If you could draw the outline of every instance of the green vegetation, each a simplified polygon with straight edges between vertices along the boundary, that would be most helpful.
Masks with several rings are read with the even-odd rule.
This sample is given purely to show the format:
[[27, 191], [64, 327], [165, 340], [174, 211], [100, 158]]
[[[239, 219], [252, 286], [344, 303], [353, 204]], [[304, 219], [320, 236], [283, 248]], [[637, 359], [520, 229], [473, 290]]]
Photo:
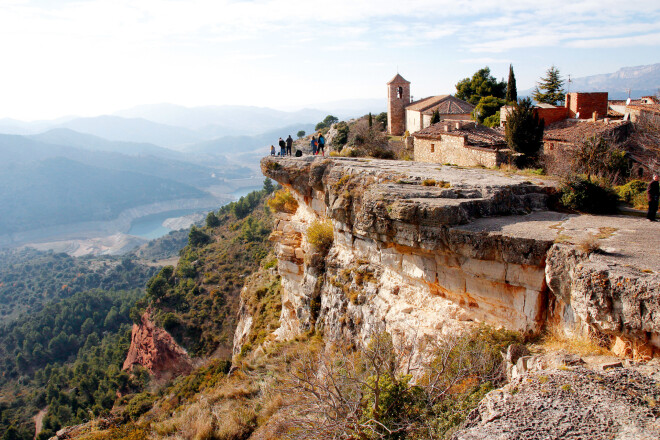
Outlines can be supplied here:
[[565, 98], [565, 93], [563, 89], [564, 80], [561, 78], [559, 70], [553, 65], [546, 71], [546, 75], [539, 81], [532, 95], [533, 99], [540, 103], [545, 103], [553, 105], [563, 105]]
[[307, 133], [303, 130], [299, 130], [297, 133], [297, 135], [298, 139], [302, 139], [305, 135]]
[[130, 329], [128, 311], [142, 294], [139, 290], [107, 292], [99, 290], [78, 293], [55, 304], [49, 305], [39, 312], [0, 328], [0, 360], [2, 371], [0, 378], [0, 430], [4, 431], [10, 426], [16, 427], [20, 439], [33, 439], [34, 425], [30, 418], [47, 405], [48, 411], [43, 422], [44, 431], [39, 438], [50, 438], [61, 426], [79, 423], [106, 413], [112, 408], [118, 390], [129, 391], [139, 389], [145, 384], [146, 376], [138, 374], [131, 376], [120, 370], [130, 342]]
[[606, 180], [611, 183], [616, 183], [621, 181], [630, 174], [629, 162], [624, 151], [614, 146], [612, 142], [605, 138], [601, 137], [591, 137], [584, 140], [571, 154], [572, 173], [585, 174], [588, 181], [593, 176]]
[[471, 78], [465, 78], [456, 84], [456, 97], [475, 105], [479, 104], [481, 99], [486, 97], [505, 98], [506, 84], [502, 81], [499, 82], [491, 75], [489, 67], [484, 67], [476, 72]]
[[182, 230], [172, 231], [158, 239], [152, 240], [134, 251], [132, 254], [139, 258], [152, 261], [160, 260], [178, 256], [179, 251], [187, 244], [189, 231], [188, 229], [180, 229]]
[[342, 121], [336, 125], [337, 134], [333, 137], [332, 141], [332, 145], [337, 151], [341, 151], [343, 147], [348, 141], [349, 131], [349, 127], [347, 123]]
[[[499, 114], [500, 108], [507, 102], [503, 99], [492, 96], [488, 96], [480, 99], [474, 110], [474, 114], [475, 118], [479, 123], [490, 126], [494, 126], [499, 125]], [[498, 115], [496, 119], [494, 115]], [[485, 124], [487, 120], [489, 124]]]
[[510, 65], [508, 80], [507, 84], [505, 100], [509, 103], [514, 103], [518, 101], [517, 94], [517, 90], [515, 77], [512, 65]]
[[132, 316], [136, 318], [147, 305], [151, 305], [155, 321], [166, 328], [183, 347], [193, 356], [204, 356], [214, 352], [227, 353], [231, 350], [238, 309], [240, 292], [247, 276], [254, 272], [273, 246], [268, 240], [272, 227], [272, 216], [269, 209], [264, 206], [271, 187], [260, 191], [255, 191], [237, 201], [224, 206], [216, 214], [220, 226], [191, 229], [188, 245], [181, 250], [179, 263], [176, 268], [171, 266], [165, 267], [147, 284], [147, 297], [139, 303]]
[[646, 193], [648, 183], [640, 180], [632, 180], [624, 185], [614, 187], [621, 200], [637, 209], [648, 209], [648, 203]]
[[521, 159], [517, 165], [521, 168], [532, 165], [536, 162], [539, 150], [541, 149], [543, 136], [544, 124], [543, 120], [539, 121], [538, 115], [534, 110], [532, 102], [528, 97], [519, 101], [507, 118], [505, 136], [508, 146], [514, 151], [521, 154]]
[[562, 186], [560, 192], [560, 200], [562, 205], [569, 209], [581, 212], [597, 214], [602, 214], [615, 213], [617, 210], [618, 198], [617, 194], [613, 191], [607, 182], [592, 181], [582, 176], [573, 176], [565, 181]]
[[0, 251], [0, 325], [14, 320], [23, 312], [33, 313], [42, 309], [48, 302], [66, 298], [85, 290], [97, 288], [105, 290], [121, 290], [144, 286], [147, 280], [155, 273], [157, 269], [138, 264], [132, 257], [97, 257], [75, 258], [63, 253], [43, 252], [27, 248], [25, 249]]
[[336, 117], [331, 115], [327, 115], [324, 119], [324, 120], [316, 124], [315, 129], [317, 131], [329, 128], [334, 124], [338, 122], [340, 120]]

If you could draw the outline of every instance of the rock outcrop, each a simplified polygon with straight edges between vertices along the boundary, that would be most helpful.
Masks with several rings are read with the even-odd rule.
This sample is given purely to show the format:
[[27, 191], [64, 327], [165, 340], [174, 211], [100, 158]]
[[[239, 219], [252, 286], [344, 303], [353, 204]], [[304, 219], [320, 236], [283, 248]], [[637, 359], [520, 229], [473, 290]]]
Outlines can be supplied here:
[[151, 321], [148, 310], [141, 318], [141, 323], [133, 325], [130, 348], [123, 365], [124, 370], [131, 370], [137, 365], [144, 367], [158, 381], [190, 373], [192, 367], [192, 363], [186, 351], [178, 345], [171, 335]]
[[[459, 431], [453, 436], [453, 440], [502, 439], [512, 440], [535, 439], [623, 439], [648, 440], [660, 438], [660, 408], [657, 404], [660, 394], [657, 365], [653, 367], [643, 366], [627, 368], [620, 365], [585, 365], [584, 361], [574, 356], [555, 356], [538, 357], [534, 360], [538, 367], [514, 378], [503, 388], [490, 392], [469, 416]], [[648, 369], [654, 370], [654, 374], [649, 374]]]
[[[280, 327], [275, 334], [280, 339], [289, 339], [315, 326], [329, 339], [366, 340], [375, 329], [385, 327], [394, 337], [422, 341], [480, 322], [534, 334], [550, 323], [567, 332], [580, 331], [598, 334], [627, 354], [651, 356], [660, 348], [660, 307], [658, 291], [660, 256], [646, 272], [611, 259], [626, 252], [618, 247], [614, 252], [586, 253], [578, 246], [585, 232], [595, 230], [599, 243], [626, 247], [631, 228], [645, 228], [638, 219], [620, 219], [621, 224], [598, 229], [599, 217], [568, 215], [547, 209], [555, 192], [554, 183], [540, 178], [506, 174], [498, 171], [408, 162], [339, 158], [266, 158], [262, 160], [262, 172], [288, 188], [300, 204], [295, 214], [279, 213], [272, 238], [277, 242], [278, 269], [283, 287]], [[326, 256], [307, 241], [307, 229], [317, 221], [330, 221], [333, 228], [333, 244]]]

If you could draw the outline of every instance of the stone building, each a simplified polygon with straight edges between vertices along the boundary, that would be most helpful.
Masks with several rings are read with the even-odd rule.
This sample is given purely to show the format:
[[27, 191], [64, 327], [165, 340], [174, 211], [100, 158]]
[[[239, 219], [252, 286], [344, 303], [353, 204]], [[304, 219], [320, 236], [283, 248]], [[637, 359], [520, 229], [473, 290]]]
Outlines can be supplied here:
[[388, 131], [389, 135], [401, 136], [407, 131], [411, 134], [431, 125], [432, 114], [437, 110], [440, 116], [440, 120], [470, 120], [474, 106], [451, 95], [438, 95], [411, 102], [410, 89], [410, 82], [405, 79], [398, 73], [388, 84]]
[[446, 121], [425, 128], [413, 134], [414, 142], [414, 161], [467, 166], [477, 166], [494, 167], [506, 162], [508, 150], [502, 130], [494, 129], [472, 122]]
[[[565, 106], [561, 107], [543, 103], [537, 103], [534, 110], [539, 118], [544, 120], [546, 126], [569, 118], [580, 119], [595, 119], [607, 117], [608, 113], [608, 92], [594, 92], [590, 93], [578, 92], [566, 93]], [[503, 106], [500, 110], [500, 127], [506, 126], [506, 122], [509, 115], [513, 110], [513, 106]]]

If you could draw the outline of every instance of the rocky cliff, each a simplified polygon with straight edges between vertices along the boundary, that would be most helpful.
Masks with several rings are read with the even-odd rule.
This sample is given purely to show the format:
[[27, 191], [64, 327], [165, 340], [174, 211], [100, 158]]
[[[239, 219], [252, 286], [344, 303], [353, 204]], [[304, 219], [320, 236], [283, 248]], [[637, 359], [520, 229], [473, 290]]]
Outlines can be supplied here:
[[[653, 357], [660, 347], [659, 260], [655, 225], [629, 218], [570, 215], [548, 210], [555, 188], [551, 181], [495, 171], [409, 162], [338, 158], [266, 158], [262, 159], [262, 172], [289, 189], [300, 205], [294, 214], [279, 213], [272, 239], [277, 243], [278, 271], [282, 278], [282, 309], [277, 339], [289, 339], [315, 326], [329, 339], [367, 340], [374, 329], [384, 327], [396, 338], [413, 339], [419, 343], [480, 321], [533, 334], [549, 324], [567, 333], [580, 332], [596, 335], [619, 353], [639, 358]], [[327, 254], [309, 243], [306, 233], [311, 224], [330, 221], [333, 228], [333, 243]], [[593, 253], [583, 249], [585, 241], [593, 241], [604, 250]], [[650, 260], [638, 252], [651, 244]], [[250, 325], [243, 321], [239, 326], [243, 331]]]
[[190, 373], [192, 367], [192, 363], [186, 351], [177, 344], [170, 334], [152, 322], [148, 310], [141, 318], [141, 323], [133, 325], [130, 348], [123, 366], [123, 370], [131, 370], [137, 365], [142, 366], [158, 381]]

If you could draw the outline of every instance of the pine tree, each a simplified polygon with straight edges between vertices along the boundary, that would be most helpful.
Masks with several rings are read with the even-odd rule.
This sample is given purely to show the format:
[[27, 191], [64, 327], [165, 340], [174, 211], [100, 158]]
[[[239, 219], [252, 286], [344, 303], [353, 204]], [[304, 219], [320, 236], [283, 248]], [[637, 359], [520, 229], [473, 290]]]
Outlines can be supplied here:
[[516, 81], [513, 69], [510, 63], [509, 77], [508, 78], [507, 89], [505, 98], [507, 102], [512, 103], [517, 102], [517, 92]]
[[523, 154], [523, 163], [527, 164], [534, 161], [541, 147], [544, 128], [544, 121], [539, 119], [538, 114], [534, 111], [534, 107], [530, 98], [526, 98], [519, 101], [507, 118], [506, 129], [505, 133], [508, 146], [514, 151]]
[[565, 93], [563, 89], [564, 80], [561, 78], [559, 70], [553, 65], [546, 73], [546, 76], [539, 81], [532, 95], [535, 100], [540, 103], [545, 103], [553, 105], [563, 105], [565, 98]]
[[373, 124], [373, 120], [371, 112], [369, 112], [368, 117], [368, 124], [369, 128], [372, 128]]

